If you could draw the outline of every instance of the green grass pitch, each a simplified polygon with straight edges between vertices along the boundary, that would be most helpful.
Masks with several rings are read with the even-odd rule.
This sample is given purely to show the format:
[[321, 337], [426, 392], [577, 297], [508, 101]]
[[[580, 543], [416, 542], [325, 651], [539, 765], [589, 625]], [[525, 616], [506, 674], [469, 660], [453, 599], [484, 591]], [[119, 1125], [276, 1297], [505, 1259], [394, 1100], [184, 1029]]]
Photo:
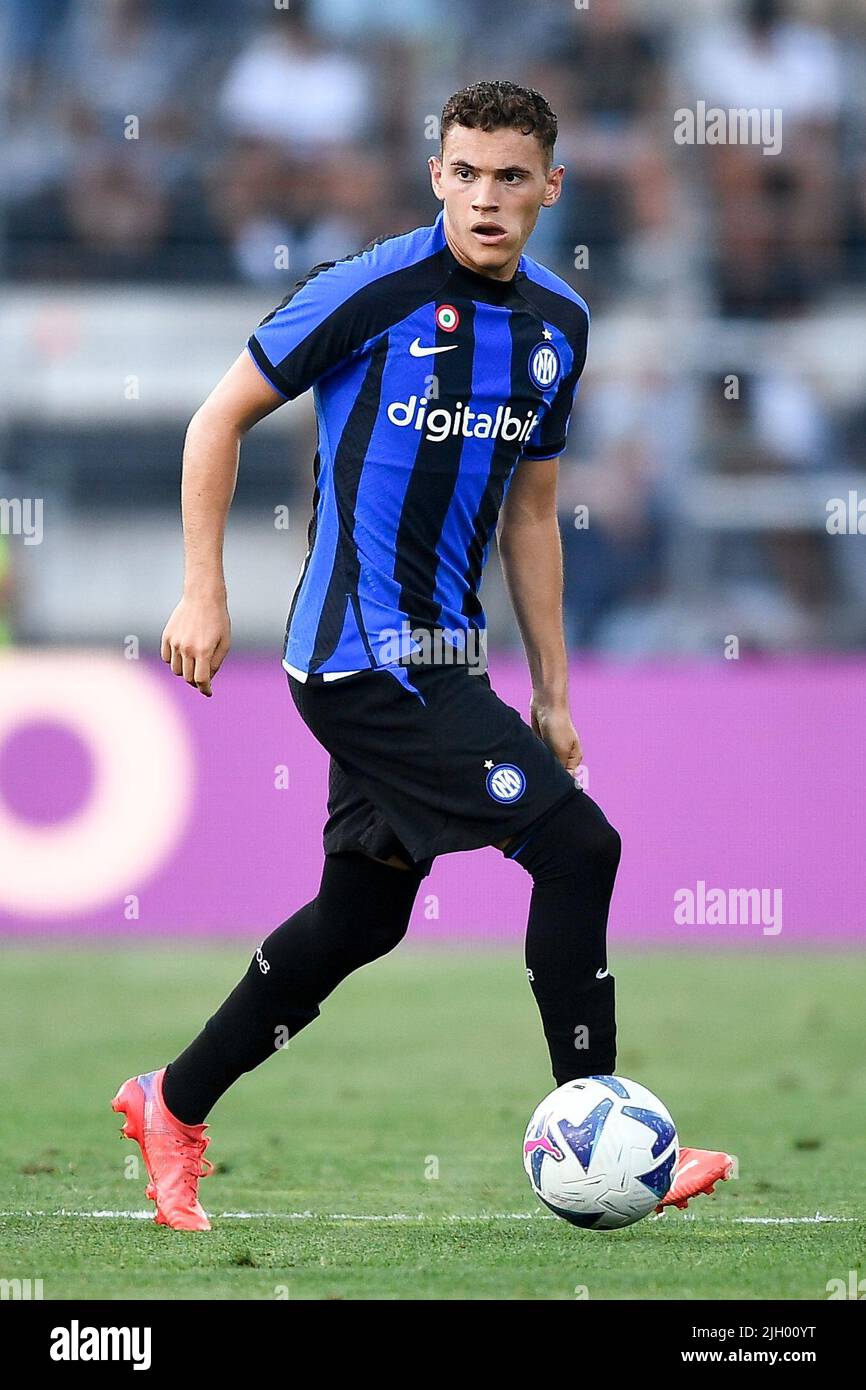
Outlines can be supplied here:
[[0, 1110], [0, 1277], [42, 1279], [45, 1299], [186, 1299], [826, 1299], [828, 1281], [863, 1268], [866, 1079], [861, 1032], [866, 956], [788, 952], [649, 954], [616, 952], [621, 1072], [655, 1089], [672, 1110], [683, 1142], [730, 1149], [740, 1160], [740, 1176], [689, 1207], [615, 1233], [582, 1232], [556, 1219], [535, 1203], [522, 1169], [520, 1140], [532, 1108], [552, 1086], [542, 1034], [517, 947], [508, 951], [403, 949], [349, 979], [324, 1005], [321, 1019], [225, 1097], [211, 1115], [211, 1156], [219, 1167], [200, 1189], [215, 1228], [208, 1234], [175, 1233], [123, 1214], [148, 1211], [134, 1145], [120, 1139], [109, 1099], [126, 1075], [160, 1066], [185, 1044], [247, 965], [247, 946], [137, 946], [126, 949], [5, 947], [1, 1003], [3, 1100]]

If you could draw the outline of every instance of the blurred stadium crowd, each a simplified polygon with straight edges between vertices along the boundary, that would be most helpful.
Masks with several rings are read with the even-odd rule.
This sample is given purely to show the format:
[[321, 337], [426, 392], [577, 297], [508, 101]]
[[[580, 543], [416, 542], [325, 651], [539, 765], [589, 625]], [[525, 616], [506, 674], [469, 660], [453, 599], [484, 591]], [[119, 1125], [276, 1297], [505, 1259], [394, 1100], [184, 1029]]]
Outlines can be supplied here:
[[[569, 639], [576, 645], [616, 653], [711, 652], [733, 633], [747, 650], [853, 648], [866, 644], [864, 539], [827, 534], [826, 502], [866, 483], [866, 294], [866, 8], [856, 0], [476, 0], [113, 0], [5, 0], [2, 39], [5, 108], [0, 257], [18, 307], [45, 293], [156, 291], [238, 299], [236, 353], [252, 326], [312, 264], [434, 219], [425, 159], [437, 149], [437, 115], [450, 92], [480, 77], [503, 76], [541, 89], [558, 114], [566, 183], [561, 203], [542, 217], [529, 249], [584, 293], [594, 313], [589, 362], [560, 476]], [[143, 508], [174, 528], [183, 417], [124, 428], [122, 419], [46, 421], [13, 400], [1, 419], [0, 496], [35, 488], [61, 493], [68, 513], [132, 535]], [[250, 512], [292, 483], [302, 553], [309, 494], [310, 423], [300, 431], [248, 440], [239, 507]], [[783, 149], [773, 156], [754, 145], [684, 146], [674, 140], [674, 111], [700, 103], [723, 108], [779, 108], [783, 119]], [[40, 583], [35, 562], [15, 576], [14, 543], [0, 535], [0, 629], [33, 641], [57, 636], [26, 586]], [[517, 638], [496, 576], [485, 593], [493, 637], [513, 643]], [[115, 636], [114, 616], [90, 624], [88, 636]], [[75, 580], [59, 561], [49, 568], [65, 592]], [[68, 330], [68, 319], [40, 327], [52, 339]]]

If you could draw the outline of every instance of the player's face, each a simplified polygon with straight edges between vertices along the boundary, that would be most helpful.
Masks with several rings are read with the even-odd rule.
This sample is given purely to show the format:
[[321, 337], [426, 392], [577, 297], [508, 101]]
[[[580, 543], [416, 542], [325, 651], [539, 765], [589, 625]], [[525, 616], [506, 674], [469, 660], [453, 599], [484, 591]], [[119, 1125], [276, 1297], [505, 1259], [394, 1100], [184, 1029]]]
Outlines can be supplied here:
[[429, 161], [433, 191], [445, 206], [444, 224], [448, 242], [457, 259], [471, 268], [497, 278], [509, 279], [516, 269], [522, 249], [534, 227], [541, 207], [551, 205], [559, 199], [564, 166], [548, 168], [543, 148], [535, 135], [526, 135], [517, 130], [503, 129], [487, 132], [455, 124], [446, 133], [441, 159], [433, 155]]

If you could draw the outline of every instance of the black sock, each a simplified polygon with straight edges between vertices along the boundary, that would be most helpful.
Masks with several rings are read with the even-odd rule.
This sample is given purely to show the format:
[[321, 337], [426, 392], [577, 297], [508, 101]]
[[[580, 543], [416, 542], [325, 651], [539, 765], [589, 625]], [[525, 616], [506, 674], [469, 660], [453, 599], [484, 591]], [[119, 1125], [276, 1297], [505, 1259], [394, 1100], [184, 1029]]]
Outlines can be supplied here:
[[414, 870], [385, 864], [359, 851], [326, 855], [319, 894], [275, 930], [260, 946], [240, 982], [187, 1048], [168, 1066], [164, 1080], [164, 1099], [171, 1113], [185, 1124], [201, 1123], [216, 1101], [240, 1075], [258, 1066], [319, 1015], [319, 1005], [348, 974], [390, 951], [404, 937], [422, 876]]
[[589, 1075], [614, 1073], [616, 1061], [616, 1036], [614, 978], [607, 969], [606, 933], [609, 906], [620, 856], [620, 837], [593, 800], [581, 791], [576, 791], [513, 856], [533, 875], [525, 954], [528, 976], [540, 1012], [556, 1084]]

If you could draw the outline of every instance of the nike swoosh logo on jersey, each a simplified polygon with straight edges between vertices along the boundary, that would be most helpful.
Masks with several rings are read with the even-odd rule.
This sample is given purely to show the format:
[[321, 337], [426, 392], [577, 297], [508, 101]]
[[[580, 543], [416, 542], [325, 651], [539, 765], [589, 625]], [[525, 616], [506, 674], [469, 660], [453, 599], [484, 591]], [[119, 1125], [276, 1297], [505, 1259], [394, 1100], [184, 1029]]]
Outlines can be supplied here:
[[411, 356], [418, 357], [425, 357], [447, 351], [453, 350], [460, 345], [455, 343], [455, 344], [425, 347], [421, 345], [420, 338], [416, 338], [410, 345], [409, 350]]
[[596, 979], [602, 979], [608, 976], [610, 970], [606, 967], [602, 970], [596, 970]]

